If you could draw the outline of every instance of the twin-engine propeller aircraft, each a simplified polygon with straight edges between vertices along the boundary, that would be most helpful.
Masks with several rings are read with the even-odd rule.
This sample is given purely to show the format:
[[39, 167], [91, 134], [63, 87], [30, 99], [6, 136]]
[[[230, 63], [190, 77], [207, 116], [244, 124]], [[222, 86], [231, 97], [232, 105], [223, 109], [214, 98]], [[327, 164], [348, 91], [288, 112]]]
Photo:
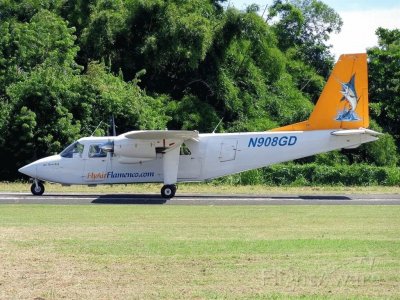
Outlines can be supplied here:
[[348, 149], [355, 148], [365, 143], [377, 140], [379, 133], [368, 129], [369, 124], [368, 101], [367, 54], [347, 54], [339, 58], [315, 107], [308, 120], [264, 132], [228, 133], [200, 134], [196, 131], [159, 130], [133, 131], [116, 136], [82, 138], [72, 144], [59, 154], [38, 160], [18, 170], [34, 179], [31, 190], [34, 195], [42, 195], [44, 191], [43, 181], [55, 182], [67, 185], [77, 184], [84, 185], [164, 182], [161, 192], [163, 198], [174, 198], [177, 182], [201, 181], [271, 165], [337, 149]]

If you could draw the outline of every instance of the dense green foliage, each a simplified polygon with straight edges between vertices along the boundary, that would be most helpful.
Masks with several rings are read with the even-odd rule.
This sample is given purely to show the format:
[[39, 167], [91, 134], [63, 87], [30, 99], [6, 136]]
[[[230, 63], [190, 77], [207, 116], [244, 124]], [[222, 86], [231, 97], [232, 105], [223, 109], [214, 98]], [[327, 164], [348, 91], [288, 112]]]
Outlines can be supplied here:
[[381, 185], [389, 186], [398, 185], [400, 181], [400, 169], [396, 167], [378, 167], [365, 164], [341, 165], [326, 165], [314, 163], [304, 164], [298, 164], [291, 163], [276, 165], [266, 168], [249, 171], [234, 175], [229, 176], [216, 180], [217, 184], [219, 182], [235, 185], [262, 185], [279, 186], [283, 185], [300, 186], [331, 185], [354, 186]]
[[[17, 168], [34, 159], [57, 152], [73, 140], [92, 133], [99, 124], [95, 134], [104, 134], [108, 131], [107, 119], [114, 114], [120, 132], [137, 129], [194, 129], [208, 133], [223, 118], [219, 131], [252, 131], [265, 130], [306, 119], [319, 95], [333, 64], [333, 57], [327, 42], [331, 33], [340, 31], [342, 21], [335, 11], [319, 0], [277, 0], [269, 7], [264, 20], [258, 13], [258, 6], [252, 5], [245, 11], [222, 7], [224, 0], [56, 0], [34, 1], [1, 0], [0, 8], [0, 154], [4, 159], [0, 173], [0, 178], [10, 178], [16, 175]], [[366, 163], [379, 166], [396, 166], [398, 162], [399, 131], [399, 76], [400, 66], [399, 31], [381, 29], [377, 32], [380, 45], [370, 50], [370, 82], [374, 121], [371, 128], [386, 131], [386, 135], [379, 141], [351, 151], [305, 159], [300, 162]]]
[[369, 57], [369, 71], [370, 93], [371, 105], [373, 114], [379, 124], [383, 127], [384, 131], [391, 133], [396, 140], [398, 147], [400, 144], [400, 58], [400, 29], [390, 30], [379, 28], [376, 33], [378, 37], [378, 46], [373, 48], [369, 49], [368, 53]]

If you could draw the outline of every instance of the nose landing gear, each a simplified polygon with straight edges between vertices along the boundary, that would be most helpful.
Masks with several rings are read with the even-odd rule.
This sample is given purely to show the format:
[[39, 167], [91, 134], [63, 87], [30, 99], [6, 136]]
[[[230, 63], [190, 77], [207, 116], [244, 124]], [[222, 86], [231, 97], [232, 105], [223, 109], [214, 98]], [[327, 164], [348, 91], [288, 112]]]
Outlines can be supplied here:
[[44, 193], [45, 189], [43, 183], [36, 179], [34, 179], [34, 181], [32, 185], [31, 186], [31, 191], [33, 195], [38, 196], [42, 195]]
[[164, 185], [161, 189], [161, 195], [164, 199], [165, 198], [169, 199], [174, 197], [177, 189], [177, 186], [173, 184], [171, 185]]

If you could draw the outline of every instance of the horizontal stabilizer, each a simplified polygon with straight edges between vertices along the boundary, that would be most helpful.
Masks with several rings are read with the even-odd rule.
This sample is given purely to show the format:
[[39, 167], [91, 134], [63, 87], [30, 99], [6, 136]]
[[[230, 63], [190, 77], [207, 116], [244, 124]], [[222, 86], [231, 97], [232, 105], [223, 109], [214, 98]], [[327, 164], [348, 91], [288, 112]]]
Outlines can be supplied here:
[[166, 139], [175, 139], [184, 140], [193, 139], [197, 139], [199, 135], [198, 131], [171, 130], [150, 130], [146, 131], [133, 131], [123, 134], [124, 137], [131, 139], [153, 140]]
[[332, 135], [339, 136], [350, 136], [354, 135], [367, 134], [372, 136], [377, 137], [380, 135], [382, 135], [383, 134], [372, 130], [363, 128], [358, 128], [360, 129], [343, 130], [335, 131], [331, 133]]

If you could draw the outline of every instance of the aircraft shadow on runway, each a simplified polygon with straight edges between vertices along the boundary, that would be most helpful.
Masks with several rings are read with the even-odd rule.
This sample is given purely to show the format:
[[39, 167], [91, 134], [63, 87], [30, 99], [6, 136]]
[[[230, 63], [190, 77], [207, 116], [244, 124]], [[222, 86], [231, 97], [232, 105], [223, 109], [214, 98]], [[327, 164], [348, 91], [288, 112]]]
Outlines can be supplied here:
[[110, 195], [101, 195], [91, 202], [94, 204], [133, 204], [156, 205], [166, 204], [167, 202], [175, 199], [180, 200], [186, 200], [185, 198], [189, 197], [192, 199], [186, 199], [192, 203], [197, 198], [201, 202], [208, 200], [215, 201], [226, 201], [228, 197], [231, 200], [242, 200], [242, 202], [249, 201], [266, 197], [265, 200], [279, 200], [277, 201], [286, 200], [300, 200], [313, 201], [311, 200], [320, 201], [326, 201], [351, 200], [351, 198], [345, 196], [329, 195], [316, 195], [294, 196], [284, 196], [250, 195], [242, 196], [244, 195], [192, 195], [188, 196], [188, 195], [177, 196], [173, 199], [169, 200], [163, 198], [158, 195], [150, 194], [149, 195], [143, 194], [114, 194]]
[[91, 202], [94, 204], [135, 204], [156, 205], [165, 204], [168, 200], [157, 195], [148, 195], [142, 194], [138, 195], [132, 194], [114, 194], [112, 195], [102, 195]]
[[305, 200], [332, 200], [336, 201], [341, 200], [351, 200], [351, 198], [346, 196], [328, 195], [312, 195], [310, 196], [299, 196], [300, 199]]
[[[192, 198], [202, 199], [223, 200], [227, 198], [237, 200], [251, 200], [255, 199], [276, 200], [294, 200], [292, 199], [301, 200], [335, 200], [333, 201], [342, 200], [351, 200], [351, 198], [346, 196], [332, 195], [280, 195], [282, 196], [275, 195], [269, 196], [271, 195], [189, 195]], [[174, 198], [186, 198], [188, 195], [183, 195], [181, 196], [179, 195]]]

